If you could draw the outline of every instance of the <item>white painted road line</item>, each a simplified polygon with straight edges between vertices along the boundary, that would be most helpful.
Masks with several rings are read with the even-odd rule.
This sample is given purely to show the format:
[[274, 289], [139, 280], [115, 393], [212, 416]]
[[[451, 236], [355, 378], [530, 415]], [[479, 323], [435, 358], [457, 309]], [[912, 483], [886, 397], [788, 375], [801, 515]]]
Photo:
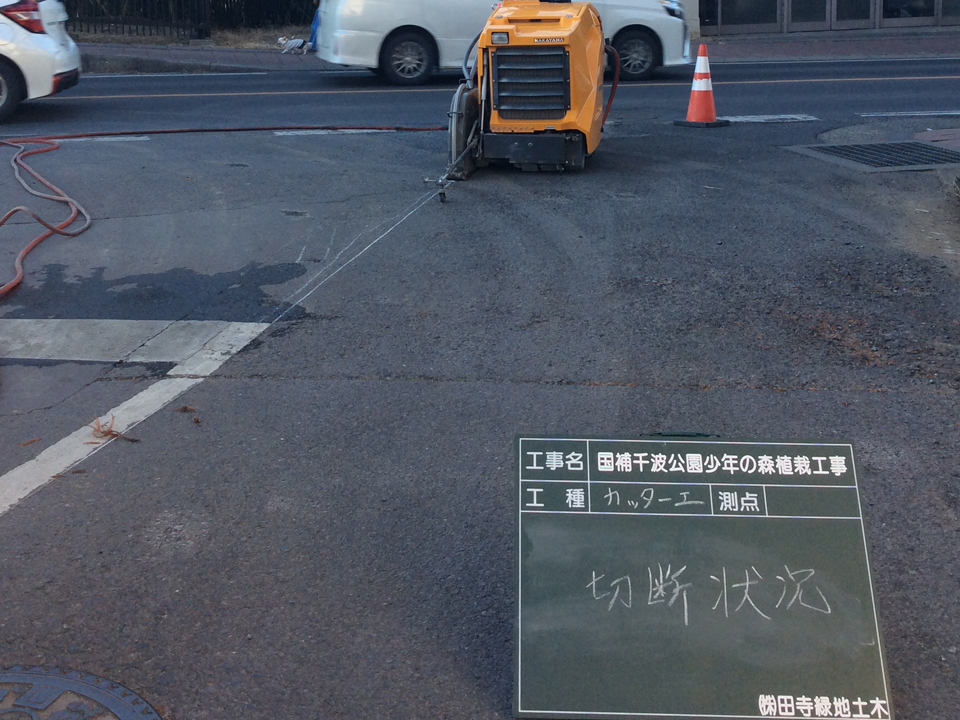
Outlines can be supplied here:
[[774, 65], [841, 64], [848, 66], [852, 63], [862, 64], [869, 63], [894, 63], [901, 64], [907, 62], [953, 61], [960, 60], [959, 56], [937, 56], [912, 57], [895, 56], [876, 58], [847, 58], [825, 59], [797, 59], [789, 60], [767, 59], [729, 59], [711, 58], [709, 62], [713, 65], [721, 64], [732, 65]]
[[[221, 328], [215, 335], [197, 347], [163, 378], [99, 418], [100, 425], [112, 425], [113, 430], [125, 434], [215, 371], [227, 360], [254, 339], [270, 325], [262, 323], [216, 323]], [[0, 514], [4, 513], [29, 494], [70, 469], [113, 441], [109, 438], [100, 440], [100, 444], [88, 444], [99, 441], [93, 435], [92, 427], [88, 426], [76, 431], [40, 453], [37, 457], [0, 477]]]
[[63, 138], [56, 141], [62, 143], [89, 142], [137, 142], [150, 140], [149, 136], [140, 135], [138, 136], [113, 136], [95, 137]]
[[718, 120], [725, 120], [734, 123], [777, 123], [808, 122], [817, 121], [820, 119], [812, 115], [800, 114], [787, 114], [783, 115], [766, 115], [744, 116], [730, 116], [718, 117]]
[[953, 110], [951, 111], [916, 111], [894, 112], [864, 113], [858, 114], [862, 117], [874, 117], [878, 118], [891, 117], [960, 117], [960, 110]]
[[228, 77], [232, 78], [242, 76], [265, 75], [269, 73], [262, 71], [249, 71], [251, 72], [189, 73], [119, 73], [85, 74], [84, 81], [92, 79], [104, 80], [105, 79], [134, 79], [138, 81], [144, 78], [160, 78], [164, 79], [181, 78], [188, 78], [193, 79], [215, 77]]
[[174, 321], [90, 320], [20, 320], [0, 319], [0, 358], [28, 360], [53, 360], [107, 362], [182, 362], [223, 331], [238, 324], [219, 321]]
[[291, 136], [314, 135], [336, 135], [359, 134], [390, 133], [398, 131], [390, 129], [352, 129], [346, 128], [344, 129], [327, 129], [305, 130], [273, 131], [275, 136]]

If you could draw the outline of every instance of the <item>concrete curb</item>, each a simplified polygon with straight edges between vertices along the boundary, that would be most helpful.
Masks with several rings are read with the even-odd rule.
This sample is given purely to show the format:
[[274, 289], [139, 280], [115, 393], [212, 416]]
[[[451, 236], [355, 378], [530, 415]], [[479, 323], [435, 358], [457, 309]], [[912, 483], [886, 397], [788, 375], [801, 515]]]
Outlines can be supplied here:
[[185, 62], [143, 58], [106, 55], [85, 54], [81, 56], [83, 74], [151, 74], [174, 73], [199, 74], [208, 73], [248, 72], [253, 68], [247, 67], [231, 66], [212, 63]]
[[311, 72], [320, 70], [343, 69], [319, 59], [314, 55], [284, 55], [277, 51], [211, 47], [83, 43], [80, 47], [82, 65], [82, 72], [91, 74], [216, 73], [263, 72]]

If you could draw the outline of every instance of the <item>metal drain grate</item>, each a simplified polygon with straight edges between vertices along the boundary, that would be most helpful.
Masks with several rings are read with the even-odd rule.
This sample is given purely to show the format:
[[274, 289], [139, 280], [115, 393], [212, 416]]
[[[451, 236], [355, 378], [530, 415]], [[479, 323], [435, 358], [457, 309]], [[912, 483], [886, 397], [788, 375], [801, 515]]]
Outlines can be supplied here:
[[831, 145], [796, 146], [787, 149], [803, 154], [870, 172], [936, 169], [943, 166], [960, 165], [960, 152], [930, 143], [914, 141], [910, 142], [897, 142]]

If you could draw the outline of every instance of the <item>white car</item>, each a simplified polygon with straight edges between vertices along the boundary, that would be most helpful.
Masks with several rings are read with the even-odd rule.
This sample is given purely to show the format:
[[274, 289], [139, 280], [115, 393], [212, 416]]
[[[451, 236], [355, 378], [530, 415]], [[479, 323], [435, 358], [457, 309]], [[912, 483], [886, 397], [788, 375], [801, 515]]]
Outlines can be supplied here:
[[[470, 42], [483, 28], [495, 4], [492, 0], [322, 0], [318, 56], [323, 60], [342, 65], [366, 67], [385, 76], [391, 82], [402, 86], [424, 83], [435, 69], [459, 68]], [[621, 57], [621, 79], [638, 80], [649, 78], [660, 66], [684, 65], [690, 62], [689, 33], [681, 0], [591, 0], [601, 17], [605, 37]], [[562, 3], [570, 0], [542, 0]]]
[[79, 80], [81, 63], [79, 50], [66, 31], [65, 26], [68, 16], [64, 5], [58, 0], [0, 0], [0, 121], [9, 117], [22, 100], [48, 96], [76, 85]]

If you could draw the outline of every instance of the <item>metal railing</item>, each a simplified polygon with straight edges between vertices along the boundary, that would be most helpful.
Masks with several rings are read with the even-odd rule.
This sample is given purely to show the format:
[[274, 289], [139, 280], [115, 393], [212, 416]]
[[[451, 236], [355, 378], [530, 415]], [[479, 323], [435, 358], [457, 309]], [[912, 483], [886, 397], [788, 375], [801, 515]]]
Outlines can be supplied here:
[[150, 36], [162, 36], [180, 39], [202, 39], [210, 36], [211, 20], [211, 0], [64, 0], [70, 18], [67, 25], [68, 31], [95, 34]]
[[210, 36], [211, 28], [227, 29], [290, 25], [310, 25], [315, 7], [311, 0], [63, 0], [69, 13], [68, 30], [72, 32], [143, 36], [163, 36], [179, 39], [202, 39]]
[[213, 26], [220, 29], [241, 28], [254, 28], [268, 26], [301, 25], [309, 26], [315, 10], [312, 0], [210, 0]]

